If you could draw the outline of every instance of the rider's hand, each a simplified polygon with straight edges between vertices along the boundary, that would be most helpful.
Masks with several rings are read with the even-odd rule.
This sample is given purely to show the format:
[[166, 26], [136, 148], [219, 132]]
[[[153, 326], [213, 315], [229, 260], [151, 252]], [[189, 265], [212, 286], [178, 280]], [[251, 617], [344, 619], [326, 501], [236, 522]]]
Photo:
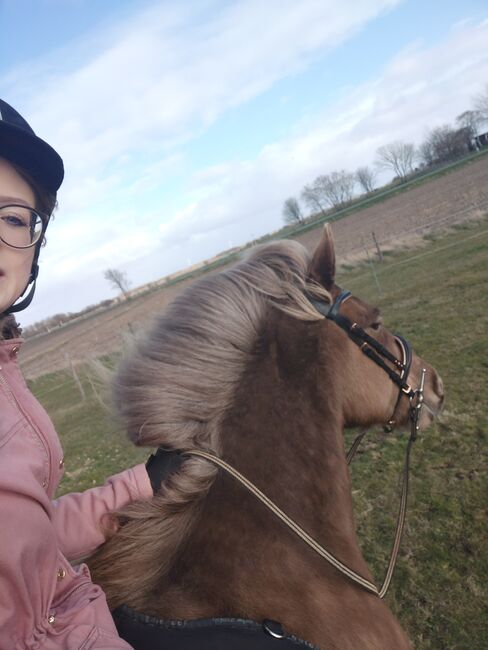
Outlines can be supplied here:
[[169, 450], [159, 447], [155, 454], [151, 455], [146, 463], [146, 469], [155, 495], [159, 491], [163, 482], [172, 474], [178, 471], [184, 459], [180, 451]]

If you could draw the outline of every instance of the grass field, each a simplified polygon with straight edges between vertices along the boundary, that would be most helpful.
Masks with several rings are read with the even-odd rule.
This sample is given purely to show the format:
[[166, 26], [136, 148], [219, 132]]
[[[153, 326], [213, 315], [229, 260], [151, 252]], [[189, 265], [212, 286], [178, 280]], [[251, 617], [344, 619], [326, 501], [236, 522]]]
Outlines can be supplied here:
[[[488, 389], [488, 218], [460, 228], [441, 238], [431, 237], [421, 249], [394, 253], [373, 268], [366, 264], [341, 274], [338, 282], [363, 298], [382, 307], [386, 325], [411, 340], [416, 350], [439, 370], [445, 382], [446, 407], [438, 422], [420, 435], [413, 449], [410, 501], [406, 531], [396, 572], [387, 600], [419, 650], [480, 650], [488, 648], [487, 483]], [[71, 372], [65, 371], [41, 377], [28, 383], [52, 416], [64, 446], [67, 471], [59, 492], [81, 490], [104, 481], [105, 477], [145, 458], [148, 454], [129, 445], [100, 402], [99, 391], [94, 391], [82, 366], [78, 371], [86, 393], [84, 402]], [[386, 568], [398, 505], [398, 484], [406, 439], [405, 435], [371, 432], [352, 468], [355, 510], [364, 553], [379, 583]]]

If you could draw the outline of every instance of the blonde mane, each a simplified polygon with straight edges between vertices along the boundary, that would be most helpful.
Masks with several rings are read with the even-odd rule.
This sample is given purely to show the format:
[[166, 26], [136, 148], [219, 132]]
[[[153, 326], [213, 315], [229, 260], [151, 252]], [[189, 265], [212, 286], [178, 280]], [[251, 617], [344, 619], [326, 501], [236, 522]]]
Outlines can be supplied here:
[[[136, 343], [120, 366], [115, 378], [114, 391], [117, 408], [126, 425], [129, 437], [137, 445], [183, 450], [197, 447], [219, 453], [221, 445], [221, 424], [245, 369], [255, 353], [257, 341], [266, 324], [271, 309], [277, 309], [301, 320], [317, 321], [323, 318], [313, 307], [307, 297], [330, 302], [330, 295], [324, 288], [308, 278], [310, 255], [304, 247], [295, 241], [280, 241], [254, 249], [248, 257], [234, 267], [196, 282], [179, 296]], [[191, 529], [201, 503], [215, 478], [216, 470], [210, 463], [194, 457], [186, 460], [178, 473], [169, 478], [160, 494], [151, 501], [133, 504], [117, 514], [119, 521], [124, 522], [117, 535], [117, 544], [107, 543], [92, 559], [90, 564], [95, 580], [103, 583], [112, 608], [124, 602], [130, 593], [131, 602], [137, 602], [137, 594], [148, 591], [148, 582], [156, 585], [168, 571], [178, 547]], [[138, 550], [137, 568], [130, 565], [129, 559], [134, 548]], [[126, 570], [120, 572], [120, 560], [127, 557]], [[116, 559], [118, 574], [114, 575], [110, 568]]]

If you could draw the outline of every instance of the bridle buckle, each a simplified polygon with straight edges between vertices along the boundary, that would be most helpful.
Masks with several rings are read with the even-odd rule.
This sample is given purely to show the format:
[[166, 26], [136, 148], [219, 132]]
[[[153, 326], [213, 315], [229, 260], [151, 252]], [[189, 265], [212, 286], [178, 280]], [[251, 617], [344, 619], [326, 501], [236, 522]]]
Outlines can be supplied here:
[[421, 412], [424, 402], [424, 388], [426, 372], [426, 368], [422, 368], [419, 388], [413, 392], [413, 394], [410, 398], [410, 409], [412, 426], [411, 427], [411, 439], [415, 441], [420, 427], [420, 420]]

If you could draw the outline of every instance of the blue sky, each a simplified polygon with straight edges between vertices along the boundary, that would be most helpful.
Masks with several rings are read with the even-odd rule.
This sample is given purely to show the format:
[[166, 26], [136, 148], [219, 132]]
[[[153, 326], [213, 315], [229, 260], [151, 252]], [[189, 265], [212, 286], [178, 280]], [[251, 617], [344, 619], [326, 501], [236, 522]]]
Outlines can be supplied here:
[[66, 181], [59, 195], [60, 208], [50, 228], [48, 245], [43, 251], [36, 300], [23, 317], [24, 325], [56, 312], [73, 311], [114, 294], [102, 276], [109, 265], [126, 271], [135, 287], [280, 227], [282, 202], [320, 174], [374, 163], [376, 147], [396, 139], [420, 143], [428, 128], [453, 120], [459, 113], [472, 107], [473, 98], [488, 82], [488, 7], [481, 1], [339, 0], [198, 1], [50, 0], [4, 0], [0, 2], [2, 37], [0, 65], [0, 96], [22, 112], [39, 135], [55, 146], [65, 160]]

